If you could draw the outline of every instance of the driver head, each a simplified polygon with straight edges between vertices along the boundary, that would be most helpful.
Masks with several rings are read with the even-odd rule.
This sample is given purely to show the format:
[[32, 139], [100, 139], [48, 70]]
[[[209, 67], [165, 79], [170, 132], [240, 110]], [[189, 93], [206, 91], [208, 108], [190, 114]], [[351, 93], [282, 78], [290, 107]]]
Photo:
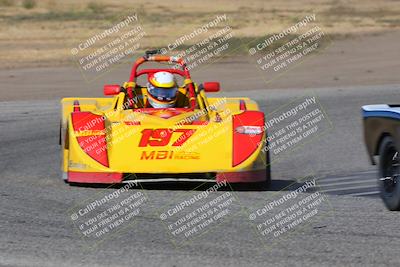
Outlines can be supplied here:
[[177, 94], [178, 90], [176, 80], [173, 74], [165, 71], [160, 71], [155, 73], [148, 76], [148, 82], [147, 86], [148, 96], [148, 100], [152, 107], [157, 108], [167, 108], [174, 107], [176, 102]]

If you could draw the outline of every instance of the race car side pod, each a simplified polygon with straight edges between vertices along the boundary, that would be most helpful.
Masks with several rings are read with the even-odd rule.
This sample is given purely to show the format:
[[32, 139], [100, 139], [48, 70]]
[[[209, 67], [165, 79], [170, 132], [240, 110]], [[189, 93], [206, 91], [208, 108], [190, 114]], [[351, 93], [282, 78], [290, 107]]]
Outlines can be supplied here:
[[[264, 113], [259, 111], [250, 111], [246, 110], [243, 112], [233, 116], [233, 153], [232, 166], [234, 167], [244, 162], [256, 152], [256, 151], [261, 145], [264, 132], [264, 124], [265, 122]], [[217, 181], [225, 180], [232, 183], [243, 182], [262, 182], [267, 180], [265, 169], [254, 169], [254, 170], [246, 168], [246, 170], [242, 171], [219, 173], [217, 175]]]
[[[80, 146], [84, 152], [96, 161], [106, 167], [109, 167], [105, 124], [103, 116], [98, 115], [88, 112], [75, 111], [75, 108], [71, 115], [72, 122], [74, 133]], [[84, 172], [68, 171], [68, 175], [67, 182], [88, 183], [106, 183], [110, 184], [115, 183], [120, 183], [122, 180], [122, 173], [92, 172]]]
[[71, 117], [75, 135], [80, 146], [89, 156], [104, 166], [109, 167], [107, 151], [106, 135], [105, 130], [105, 125], [103, 117], [99, 115], [94, 114], [90, 112], [72, 112]]
[[263, 136], [263, 128], [265, 121], [264, 117], [264, 113], [259, 111], [246, 111], [233, 116], [233, 158], [232, 167], [237, 166], [248, 158], [256, 151], [259, 146]]

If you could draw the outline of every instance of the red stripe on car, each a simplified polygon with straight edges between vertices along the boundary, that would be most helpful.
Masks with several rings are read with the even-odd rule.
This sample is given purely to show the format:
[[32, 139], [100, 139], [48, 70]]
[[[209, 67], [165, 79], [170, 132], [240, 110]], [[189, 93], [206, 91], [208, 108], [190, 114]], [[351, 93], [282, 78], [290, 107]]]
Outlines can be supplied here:
[[[252, 155], [258, 148], [262, 139], [264, 131], [264, 126], [265, 120], [263, 112], [255, 111], [244, 111], [242, 114], [233, 115], [233, 160], [232, 165], [235, 166], [239, 165]], [[246, 134], [236, 131], [237, 127], [242, 127], [245, 126], [255, 126], [262, 127], [263, 130], [257, 134]]]
[[109, 167], [106, 136], [105, 129], [105, 124], [103, 116], [97, 115], [90, 112], [74, 112], [71, 114], [73, 127], [75, 132], [92, 131], [102, 131], [102, 134], [79, 136], [77, 136], [77, 140], [80, 146], [84, 151], [87, 154], [92, 158], [104, 166]]

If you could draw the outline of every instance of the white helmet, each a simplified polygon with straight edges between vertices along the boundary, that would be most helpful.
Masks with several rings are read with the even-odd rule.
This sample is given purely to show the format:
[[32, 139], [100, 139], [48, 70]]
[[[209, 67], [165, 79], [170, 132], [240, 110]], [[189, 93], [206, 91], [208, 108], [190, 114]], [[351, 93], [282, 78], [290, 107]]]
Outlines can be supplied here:
[[165, 108], [174, 107], [175, 105], [178, 90], [176, 80], [173, 74], [165, 71], [160, 71], [153, 74], [150, 74], [148, 78], [147, 90], [148, 92], [148, 100], [152, 107], [157, 108]]

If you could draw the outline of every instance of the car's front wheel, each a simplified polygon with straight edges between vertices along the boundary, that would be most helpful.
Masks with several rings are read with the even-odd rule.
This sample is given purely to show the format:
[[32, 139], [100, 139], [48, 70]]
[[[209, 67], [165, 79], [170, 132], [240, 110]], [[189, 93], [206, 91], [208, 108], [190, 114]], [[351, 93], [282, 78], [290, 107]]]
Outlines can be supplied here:
[[386, 206], [389, 210], [396, 211], [400, 210], [400, 154], [395, 145], [393, 138], [388, 136], [382, 140], [379, 151], [379, 178], [378, 182], [380, 189], [381, 196]]

